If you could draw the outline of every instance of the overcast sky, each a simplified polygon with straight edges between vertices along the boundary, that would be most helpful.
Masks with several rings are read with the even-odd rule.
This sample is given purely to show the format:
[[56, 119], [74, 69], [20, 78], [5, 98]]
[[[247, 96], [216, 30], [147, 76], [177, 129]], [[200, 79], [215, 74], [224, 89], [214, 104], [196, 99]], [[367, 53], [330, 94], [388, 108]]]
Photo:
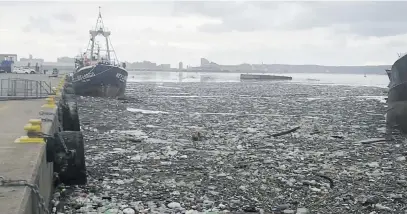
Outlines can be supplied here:
[[20, 57], [27, 57], [31, 53], [35, 57], [43, 58], [48, 61], [55, 61], [58, 56], [75, 56], [88, 45], [89, 31], [94, 25], [98, 14], [98, 6], [101, 6], [105, 24], [112, 32], [111, 41], [120, 61], [135, 61], [148, 60], [160, 63], [170, 63], [174, 66], [180, 61], [192, 65], [198, 65], [201, 56], [220, 64], [255, 63], [318, 64], [329, 65], [361, 65], [392, 64], [400, 52], [407, 52], [407, 2], [267, 2], [263, 1], [233, 2], [200, 2], [194, 1], [186, 2], [152, 1], [124, 2], [113, 2], [0, 2], [0, 53], [16, 53]]

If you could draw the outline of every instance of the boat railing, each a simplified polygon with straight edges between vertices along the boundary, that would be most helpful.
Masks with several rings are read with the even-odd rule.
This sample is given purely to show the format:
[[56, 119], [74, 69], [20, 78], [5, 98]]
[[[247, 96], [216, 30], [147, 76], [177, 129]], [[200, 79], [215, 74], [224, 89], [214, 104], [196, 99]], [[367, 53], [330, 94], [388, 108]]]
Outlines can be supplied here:
[[18, 78], [8, 78], [6, 79], [0, 79], [0, 99], [30, 99], [45, 98], [51, 95], [56, 93], [52, 88], [50, 82], [43, 81], [33, 80]]

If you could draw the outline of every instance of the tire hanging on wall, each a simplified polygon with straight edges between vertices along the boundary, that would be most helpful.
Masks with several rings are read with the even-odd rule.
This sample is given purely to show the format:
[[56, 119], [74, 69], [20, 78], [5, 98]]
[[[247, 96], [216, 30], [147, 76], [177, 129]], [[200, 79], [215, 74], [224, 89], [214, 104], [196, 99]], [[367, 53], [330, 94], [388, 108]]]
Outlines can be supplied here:
[[75, 95], [71, 94], [64, 94], [64, 103], [62, 108], [63, 114], [62, 124], [63, 130], [68, 131], [80, 131], [80, 123], [79, 119], [78, 108]]
[[[82, 132], [78, 131], [64, 131], [58, 133], [62, 138], [66, 146], [69, 151], [73, 151], [70, 155], [66, 154], [63, 150], [56, 151], [58, 157], [64, 157], [67, 161], [67, 165], [64, 170], [63, 161], [54, 161], [54, 172], [58, 173], [58, 178], [60, 183], [64, 183], [66, 185], [83, 185], [87, 183], [87, 178], [85, 160], [84, 145], [84, 141]], [[59, 138], [56, 138], [57, 141], [60, 141]]]
[[80, 131], [80, 123], [79, 118], [78, 107], [76, 102], [70, 102], [69, 101], [68, 106], [70, 112], [71, 122], [71, 131]]

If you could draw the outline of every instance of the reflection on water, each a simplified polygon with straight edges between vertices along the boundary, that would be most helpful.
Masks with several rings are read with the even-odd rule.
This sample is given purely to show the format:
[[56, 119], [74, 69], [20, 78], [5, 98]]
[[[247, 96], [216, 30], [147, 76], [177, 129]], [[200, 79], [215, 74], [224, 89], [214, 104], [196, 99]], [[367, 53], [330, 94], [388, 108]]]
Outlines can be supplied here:
[[[240, 82], [240, 73], [216, 73], [194, 72], [171, 72], [149, 71], [144, 72], [130, 71], [128, 81], [131, 82]], [[285, 75], [293, 77], [293, 80], [286, 83], [294, 83], [318, 85], [325, 84], [345, 85], [364, 86], [373, 86], [386, 88], [389, 82], [388, 78], [385, 74], [381, 75], [366, 75], [366, 77], [362, 74], [335, 74], [313, 73], [286, 73]], [[278, 76], [282, 74], [274, 74]]]

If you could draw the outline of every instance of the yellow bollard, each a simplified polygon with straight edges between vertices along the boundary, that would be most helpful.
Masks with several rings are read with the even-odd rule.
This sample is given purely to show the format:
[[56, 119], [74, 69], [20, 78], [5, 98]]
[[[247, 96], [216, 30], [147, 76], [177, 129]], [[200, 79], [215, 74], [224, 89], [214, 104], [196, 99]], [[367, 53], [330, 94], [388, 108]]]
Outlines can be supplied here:
[[32, 124], [31, 125], [36, 127], [38, 126], [41, 132], [42, 126], [42, 120], [40, 119], [30, 119], [29, 122], [30, 123], [26, 125]]
[[39, 133], [43, 130], [42, 129], [41, 125], [27, 124], [24, 126], [24, 130], [31, 133]]
[[53, 96], [49, 96], [51, 97], [46, 98], [47, 103], [42, 106], [44, 108], [56, 108], [56, 106], [55, 101]]
[[45, 143], [45, 141], [43, 137], [41, 137], [42, 135], [42, 123], [41, 119], [30, 119], [28, 125], [27, 123], [24, 127], [24, 130], [27, 131], [27, 135], [16, 139], [14, 142], [17, 143]]

